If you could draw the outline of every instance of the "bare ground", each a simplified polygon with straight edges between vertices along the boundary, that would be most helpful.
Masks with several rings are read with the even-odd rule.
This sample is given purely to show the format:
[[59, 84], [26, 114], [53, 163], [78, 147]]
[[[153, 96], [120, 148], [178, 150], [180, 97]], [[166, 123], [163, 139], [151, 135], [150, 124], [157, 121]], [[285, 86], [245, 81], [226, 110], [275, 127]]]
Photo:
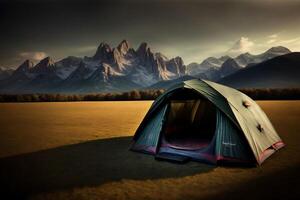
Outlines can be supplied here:
[[2, 199], [166, 199], [298, 199], [300, 194], [300, 177], [299, 173], [300, 161], [299, 151], [300, 147], [300, 101], [262, 101], [258, 102], [269, 116], [275, 127], [287, 146], [268, 159], [262, 166], [249, 168], [241, 167], [219, 167], [193, 162], [182, 165], [157, 161], [151, 156], [128, 151], [134, 132], [152, 102], [102, 102], [52, 103], [0, 104], [0, 178]]

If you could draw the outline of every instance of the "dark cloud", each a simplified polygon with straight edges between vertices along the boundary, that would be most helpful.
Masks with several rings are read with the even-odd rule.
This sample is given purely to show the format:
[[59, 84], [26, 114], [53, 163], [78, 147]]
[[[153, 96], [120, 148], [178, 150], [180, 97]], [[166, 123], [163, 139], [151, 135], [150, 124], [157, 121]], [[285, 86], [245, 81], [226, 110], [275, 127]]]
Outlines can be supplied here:
[[61, 58], [67, 55], [82, 55], [84, 52], [77, 49], [91, 49], [86, 53], [91, 53], [93, 48], [88, 48], [103, 41], [116, 45], [120, 41], [126, 37], [135, 47], [142, 41], [146, 41], [153, 45], [157, 50], [163, 49], [167, 55], [175, 51], [184, 57], [189, 57], [184, 52], [187, 46], [199, 45], [201, 50], [212, 49], [211, 45], [239, 38], [243, 36], [258, 36], [264, 34], [271, 34], [281, 31], [292, 32], [299, 31], [298, 27], [300, 20], [300, 3], [296, 1], [236, 1], [232, 0], [220, 1], [213, 0], [199, 1], [170, 0], [160, 1], [156, 0], [152, 1], [114, 0], [101, 1], [77, 0], [73, 1], [69, 0], [58, 1], [50, 0], [39, 1], [35, 0], [2, 1], [0, 3], [0, 22], [1, 28], [0, 45], [0, 66], [15, 65], [15, 57], [22, 52], [45, 52], [57, 59]]

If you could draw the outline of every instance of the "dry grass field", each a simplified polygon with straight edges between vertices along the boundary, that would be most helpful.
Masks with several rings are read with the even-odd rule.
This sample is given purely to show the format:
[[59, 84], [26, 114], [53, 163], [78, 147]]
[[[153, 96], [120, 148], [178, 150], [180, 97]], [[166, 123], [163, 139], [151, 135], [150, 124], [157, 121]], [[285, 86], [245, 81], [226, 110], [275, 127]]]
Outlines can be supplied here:
[[134, 102], [87, 102], [65, 103], [0, 103], [0, 191], [1, 199], [102, 199], [201, 199], [299, 199], [300, 191], [300, 178], [299, 174], [300, 160], [300, 101], [259, 101], [260, 106], [264, 109], [287, 146], [271, 157], [261, 166], [251, 168], [215, 166], [192, 162], [183, 165], [157, 161], [151, 156], [128, 151], [134, 131], [151, 105], [151, 101], [138, 101]]

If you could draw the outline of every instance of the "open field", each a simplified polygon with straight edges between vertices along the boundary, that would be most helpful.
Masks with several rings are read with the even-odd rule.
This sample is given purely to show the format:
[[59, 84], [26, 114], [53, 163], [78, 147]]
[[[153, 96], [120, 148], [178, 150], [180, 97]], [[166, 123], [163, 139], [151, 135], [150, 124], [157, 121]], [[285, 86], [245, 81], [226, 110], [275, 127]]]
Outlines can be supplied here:
[[151, 105], [152, 101], [144, 101], [130, 102], [83, 102], [61, 103], [0, 103], [0, 195], [10, 195], [8, 199], [113, 199], [256, 199], [260, 198], [269, 199], [298, 199], [300, 194], [300, 175], [299, 171], [300, 163], [300, 101], [258, 101], [270, 118], [278, 132], [287, 146], [268, 159], [263, 165], [255, 168], [231, 167], [219, 167], [193, 162], [181, 165], [157, 161], [151, 156], [128, 151], [132, 137], [136, 128]]

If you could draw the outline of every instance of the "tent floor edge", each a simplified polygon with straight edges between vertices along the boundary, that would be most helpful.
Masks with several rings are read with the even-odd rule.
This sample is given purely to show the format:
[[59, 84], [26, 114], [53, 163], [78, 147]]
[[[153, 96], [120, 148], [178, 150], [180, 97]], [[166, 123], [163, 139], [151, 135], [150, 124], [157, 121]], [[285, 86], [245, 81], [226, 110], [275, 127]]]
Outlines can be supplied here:
[[156, 147], [137, 147], [136, 145], [132, 145], [129, 149], [130, 151], [144, 153], [144, 154], [155, 155], [156, 153]]
[[159, 153], [155, 155], [155, 160], [163, 161], [167, 161], [169, 162], [183, 164], [189, 162], [191, 159], [189, 157], [175, 154], [169, 153]]

